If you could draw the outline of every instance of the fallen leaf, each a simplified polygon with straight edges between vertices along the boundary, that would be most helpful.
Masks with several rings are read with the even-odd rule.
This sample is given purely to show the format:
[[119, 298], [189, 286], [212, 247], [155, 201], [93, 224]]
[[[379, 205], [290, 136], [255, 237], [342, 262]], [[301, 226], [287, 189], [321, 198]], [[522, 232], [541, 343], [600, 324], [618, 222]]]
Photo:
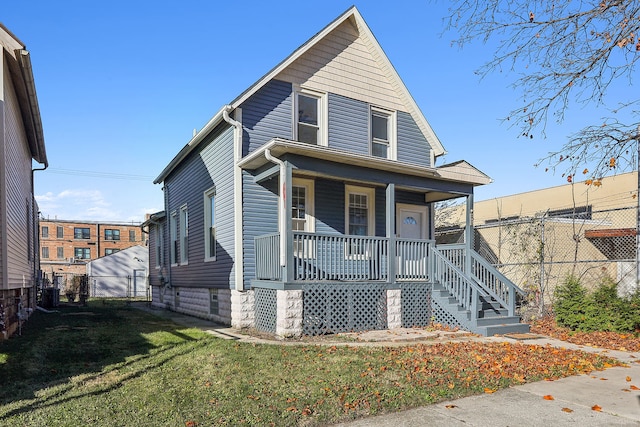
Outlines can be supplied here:
[[600, 378], [600, 380], [604, 381], [608, 380], [608, 378]]
[[484, 388], [484, 392], [488, 394], [496, 393], [495, 392], [496, 390], [488, 388]]
[[638, 387], [634, 385], [630, 385], [630, 389], [633, 390], [640, 390], [640, 388], [638, 388]]
[[542, 399], [547, 400], [555, 400], [553, 396], [551, 395], [546, 395], [542, 397], [544, 398]]
[[595, 411], [601, 412], [602, 410], [602, 408], [598, 405], [593, 405], [591, 409]]
[[569, 413], [573, 412], [573, 410], [569, 408], [563, 407], [565, 408], [560, 409], [564, 412]]
[[627, 382], [629, 382], [633, 379], [629, 376], [627, 376], [626, 379]]
[[445, 408], [448, 409], [452, 409], [457, 408], [457, 405], [449, 404], [451, 405], [445, 405]]

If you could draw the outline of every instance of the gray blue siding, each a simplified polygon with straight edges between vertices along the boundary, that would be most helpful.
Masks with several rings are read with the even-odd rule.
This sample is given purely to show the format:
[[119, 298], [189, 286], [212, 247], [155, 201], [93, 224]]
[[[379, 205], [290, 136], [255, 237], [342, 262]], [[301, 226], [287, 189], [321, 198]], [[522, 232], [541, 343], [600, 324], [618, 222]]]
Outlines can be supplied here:
[[270, 140], [277, 137], [292, 140], [293, 119], [292, 102], [292, 84], [287, 82], [273, 80], [268, 83], [242, 104], [243, 142], [243, 156], [245, 156]]
[[255, 278], [255, 248], [254, 239], [259, 236], [278, 232], [278, 177], [273, 178], [259, 184], [255, 182], [253, 176], [247, 172], [243, 172], [243, 243], [244, 265], [244, 275], [245, 289], [249, 288], [251, 280]]
[[428, 167], [432, 166], [430, 163], [430, 145], [409, 113], [398, 111], [397, 114], [397, 161], [406, 162]]
[[370, 111], [367, 103], [331, 93], [328, 94], [328, 143], [329, 147], [355, 153], [369, 155], [369, 129]]
[[[171, 282], [173, 286], [188, 287], [205, 287], [228, 288], [233, 286], [234, 252], [233, 157], [233, 129], [225, 124], [213, 131], [199, 150], [191, 153], [165, 181], [166, 213], [168, 226], [172, 214], [186, 204], [188, 211], [188, 265], [170, 266]], [[204, 193], [211, 188], [216, 188], [216, 204], [215, 208], [217, 245], [216, 250], [216, 260], [205, 262], [204, 223]], [[170, 227], [166, 227], [164, 236], [168, 255], [171, 239]]]

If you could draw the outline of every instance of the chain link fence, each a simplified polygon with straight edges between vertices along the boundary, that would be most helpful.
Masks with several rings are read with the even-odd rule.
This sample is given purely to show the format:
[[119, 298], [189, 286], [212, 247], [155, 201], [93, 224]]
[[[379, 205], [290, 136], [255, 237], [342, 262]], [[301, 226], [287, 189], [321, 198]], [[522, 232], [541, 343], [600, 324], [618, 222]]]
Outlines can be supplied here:
[[[586, 288], [592, 290], [605, 281], [613, 280], [617, 284], [619, 295], [627, 295], [638, 289], [636, 247], [637, 208], [633, 207], [595, 211], [590, 208], [569, 209], [565, 212], [548, 213], [528, 218], [510, 218], [494, 220], [475, 226], [474, 241], [475, 250], [495, 266], [508, 278], [527, 292], [527, 302], [539, 308], [542, 313], [545, 307], [553, 303], [553, 289], [571, 275], [577, 277]], [[437, 231], [437, 243], [458, 243], [464, 241], [464, 231], [457, 226]]]

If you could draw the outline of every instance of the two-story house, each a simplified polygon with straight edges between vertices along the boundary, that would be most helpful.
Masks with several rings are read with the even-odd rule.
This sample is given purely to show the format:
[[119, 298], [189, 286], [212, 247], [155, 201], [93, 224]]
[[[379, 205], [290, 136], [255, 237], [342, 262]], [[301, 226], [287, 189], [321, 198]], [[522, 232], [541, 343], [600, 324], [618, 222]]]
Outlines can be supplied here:
[[281, 337], [424, 325], [433, 320], [487, 334], [503, 331], [527, 329], [514, 314], [517, 288], [470, 250], [470, 236], [466, 244], [437, 249], [434, 243], [433, 202], [464, 196], [472, 200], [474, 186], [490, 183], [490, 179], [465, 161], [435, 167], [435, 159], [445, 153], [444, 148], [356, 8], [350, 8], [218, 112], [176, 155], [154, 182], [163, 185], [166, 209], [147, 220], [150, 233], [150, 280], [153, 304], [240, 327], [254, 327]]
[[[39, 278], [38, 235], [38, 207], [34, 197], [34, 171], [45, 169], [48, 164], [44, 141], [42, 125], [29, 52], [21, 41], [0, 23], [0, 250], [0, 339], [5, 338], [15, 332], [21, 322], [35, 309], [36, 287]], [[32, 165], [34, 161], [42, 166]]]

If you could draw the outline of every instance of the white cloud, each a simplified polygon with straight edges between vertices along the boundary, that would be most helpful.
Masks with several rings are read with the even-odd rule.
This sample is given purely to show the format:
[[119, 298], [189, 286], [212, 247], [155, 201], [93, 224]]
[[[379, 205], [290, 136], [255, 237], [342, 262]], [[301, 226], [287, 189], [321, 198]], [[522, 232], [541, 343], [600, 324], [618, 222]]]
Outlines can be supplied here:
[[122, 217], [121, 213], [117, 210], [113, 209], [111, 205], [100, 190], [89, 190], [67, 189], [57, 193], [49, 192], [42, 195], [35, 195], [40, 211], [45, 218], [54, 218], [72, 220], [120, 221]]

